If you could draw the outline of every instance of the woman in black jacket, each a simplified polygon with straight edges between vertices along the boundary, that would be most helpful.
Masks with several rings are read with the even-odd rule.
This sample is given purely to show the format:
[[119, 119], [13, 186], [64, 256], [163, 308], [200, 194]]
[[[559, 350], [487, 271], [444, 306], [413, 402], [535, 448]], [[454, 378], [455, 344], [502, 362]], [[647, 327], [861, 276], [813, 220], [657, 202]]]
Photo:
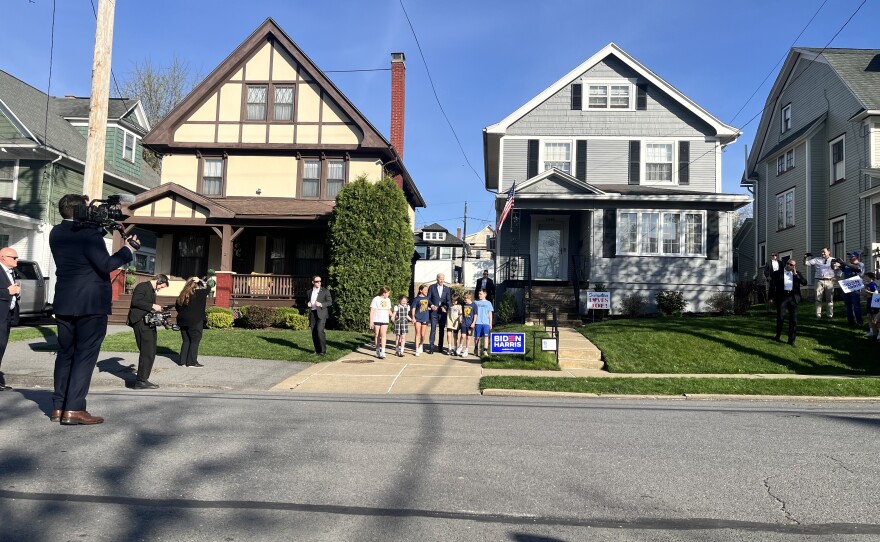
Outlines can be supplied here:
[[199, 368], [205, 366], [198, 362], [198, 350], [201, 339], [206, 318], [206, 300], [208, 292], [203, 281], [198, 276], [188, 279], [176, 302], [177, 320], [182, 336], [182, 345], [180, 355], [180, 365]]

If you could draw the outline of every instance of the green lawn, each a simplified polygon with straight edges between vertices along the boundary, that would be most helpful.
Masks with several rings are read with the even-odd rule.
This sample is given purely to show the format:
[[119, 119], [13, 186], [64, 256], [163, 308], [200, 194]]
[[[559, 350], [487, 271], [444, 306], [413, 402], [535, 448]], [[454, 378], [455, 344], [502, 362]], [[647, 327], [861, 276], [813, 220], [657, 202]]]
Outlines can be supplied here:
[[[200, 355], [310, 362], [333, 361], [351, 352], [368, 341], [368, 337], [363, 333], [340, 331], [327, 331], [327, 356], [321, 357], [315, 355], [310, 331], [229, 329], [229, 330], [206, 329], [199, 350]], [[111, 352], [139, 352], [132, 332], [108, 335], [102, 345], [102, 351]], [[180, 332], [161, 329], [158, 333], [158, 354], [176, 354], [180, 352], [181, 340]], [[46, 349], [56, 349], [56, 345], [44, 345]]]
[[10, 332], [9, 342], [23, 341], [38, 338], [54, 337], [56, 334], [56, 330], [54, 326], [18, 327], [11, 329]]
[[[554, 352], [545, 352], [541, 350], [541, 338], [550, 336], [539, 326], [529, 326], [512, 324], [493, 327], [492, 332], [526, 332], [526, 352], [525, 356], [517, 355], [495, 355], [482, 357], [482, 364], [483, 368], [507, 369], [559, 370]], [[535, 348], [533, 350], [533, 336]]]
[[603, 394], [646, 395], [720, 394], [739, 395], [776, 395], [842, 397], [880, 397], [880, 378], [829, 379], [771, 379], [707, 378], [573, 378], [489, 376], [480, 379], [480, 389], [514, 389]]
[[[800, 305], [797, 346], [774, 342], [775, 317], [757, 306], [749, 316], [664, 317], [609, 320], [584, 326], [579, 330], [602, 351], [608, 371], [622, 373], [754, 373], [834, 375], [844, 374], [861, 375], [880, 375], [880, 344], [863, 339], [864, 329], [848, 328], [842, 303], [835, 308], [835, 319], [816, 320], [812, 301]], [[787, 322], [783, 330], [783, 342], [787, 329]]]

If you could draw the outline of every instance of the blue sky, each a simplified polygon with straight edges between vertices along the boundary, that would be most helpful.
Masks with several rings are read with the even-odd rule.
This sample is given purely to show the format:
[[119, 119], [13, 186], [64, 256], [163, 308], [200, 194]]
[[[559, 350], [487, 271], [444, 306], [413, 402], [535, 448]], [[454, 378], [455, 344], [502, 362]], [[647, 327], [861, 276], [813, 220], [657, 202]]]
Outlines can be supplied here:
[[[745, 146], [751, 144], [759, 117], [746, 124], [761, 111], [778, 67], [746, 106], [746, 100], [784, 55], [824, 0], [749, 0], [724, 2], [698, 0], [608, 2], [540, 0], [447, 0], [440, 2], [404, 0], [441, 103], [461, 143], [463, 154], [435, 99], [421, 55], [398, 0], [331, 0], [323, 2], [296, 0], [156, 0], [137, 2], [117, 1], [112, 66], [120, 85], [134, 63], [149, 58], [160, 65], [175, 54], [207, 75], [267, 17], [272, 17], [322, 70], [388, 69], [392, 52], [403, 51], [407, 58], [405, 162], [429, 206], [417, 212], [417, 227], [437, 221], [454, 232], [462, 223], [464, 201], [468, 201], [468, 232], [494, 221], [491, 196], [483, 187], [482, 128], [500, 121], [612, 40], [722, 121], [741, 128], [744, 135], [723, 154], [723, 191], [739, 194]], [[0, 68], [45, 92], [49, 83], [52, 0], [3, 0], [4, 30], [0, 35]], [[90, 0], [56, 0], [51, 95], [89, 95], [95, 21]], [[388, 137], [390, 112], [390, 71], [327, 74], [371, 122]], [[829, 42], [863, 0], [828, 0], [795, 45], [822, 48]], [[880, 20], [879, 2], [867, 2], [829, 46], [880, 49], [875, 22]]]

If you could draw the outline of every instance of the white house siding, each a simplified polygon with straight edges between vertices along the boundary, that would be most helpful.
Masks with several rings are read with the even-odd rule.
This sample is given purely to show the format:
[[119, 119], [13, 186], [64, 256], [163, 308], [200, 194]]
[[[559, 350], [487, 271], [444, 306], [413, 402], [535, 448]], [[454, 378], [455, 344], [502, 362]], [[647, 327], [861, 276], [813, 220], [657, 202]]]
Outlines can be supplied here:
[[[687, 312], [706, 312], [710, 310], [706, 302], [712, 294], [719, 291], [733, 293], [733, 286], [730, 212], [719, 212], [719, 253], [722, 257], [717, 260], [691, 257], [623, 256], [605, 258], [603, 252], [603, 212], [617, 212], [610, 209], [593, 212], [595, 234], [592, 239], [591, 284], [603, 283], [611, 294], [612, 302], [612, 314], [618, 314], [624, 297], [633, 293], [641, 293], [649, 303], [649, 312], [656, 309], [655, 295], [662, 290], [681, 291], [688, 302]], [[638, 269], [638, 274], [631, 273], [632, 269]]]

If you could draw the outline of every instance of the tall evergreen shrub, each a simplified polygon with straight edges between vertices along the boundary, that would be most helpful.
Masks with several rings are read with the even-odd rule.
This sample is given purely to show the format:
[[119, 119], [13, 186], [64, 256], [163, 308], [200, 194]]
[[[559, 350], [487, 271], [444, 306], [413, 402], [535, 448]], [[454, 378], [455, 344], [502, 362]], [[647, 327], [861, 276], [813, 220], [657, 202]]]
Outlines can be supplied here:
[[333, 299], [333, 312], [340, 328], [350, 330], [365, 330], [368, 326], [370, 301], [383, 285], [391, 289], [390, 299], [407, 293], [411, 279], [411, 261], [414, 251], [413, 235], [409, 217], [409, 208], [403, 193], [390, 176], [376, 183], [370, 183], [364, 175], [343, 188], [337, 197], [329, 227], [330, 262], [328, 280]]

